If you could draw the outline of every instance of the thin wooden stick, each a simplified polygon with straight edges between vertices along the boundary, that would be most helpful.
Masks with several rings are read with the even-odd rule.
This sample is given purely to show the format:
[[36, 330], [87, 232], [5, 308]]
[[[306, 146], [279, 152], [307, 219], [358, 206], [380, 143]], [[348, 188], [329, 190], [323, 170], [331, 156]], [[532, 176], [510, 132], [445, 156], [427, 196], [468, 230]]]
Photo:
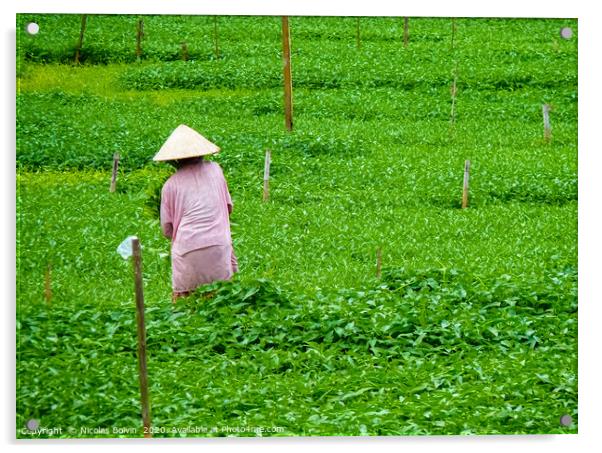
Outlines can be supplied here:
[[120, 157], [119, 153], [115, 153], [113, 157], [113, 166], [111, 182], [110, 187], [110, 193], [115, 192], [116, 188], [116, 182], [117, 176]]
[[464, 173], [463, 187], [462, 204], [462, 209], [467, 208], [468, 204], [469, 190], [469, 182], [470, 164], [470, 160], [466, 160], [465, 162]]
[[87, 17], [86, 13], [81, 16], [81, 25], [79, 39], [78, 44], [76, 49], [75, 60], [75, 64], [79, 64], [80, 62], [80, 54], [83, 43], [84, 36], [86, 25]]
[[269, 197], [269, 175], [271, 160], [271, 154], [270, 150], [266, 150], [264, 166], [263, 190], [263, 202], [267, 201]]
[[452, 83], [451, 92], [452, 102], [451, 109], [450, 120], [452, 127], [455, 123], [455, 108], [457, 89], [457, 72], [455, 68], [454, 71], [454, 78]]
[[453, 134], [455, 122], [455, 107], [457, 91], [457, 61], [455, 58], [455, 43], [456, 27], [456, 23], [455, 18], [452, 18], [451, 48], [452, 56], [454, 60], [453, 79], [451, 90], [452, 102], [450, 120]]
[[218, 20], [217, 16], [214, 16], [214, 37], [215, 55], [215, 59], [219, 59], [220, 55], [219, 46], [218, 22]]
[[51, 280], [51, 265], [49, 262], [45, 273], [45, 299], [48, 304], [52, 303], [51, 302], [52, 297]]
[[377, 250], [376, 255], [376, 277], [379, 278], [381, 277], [382, 257], [382, 250], [380, 246]]
[[409, 19], [408, 17], [404, 17], [404, 47], [406, 47], [408, 46], [409, 34]]
[[189, 54], [187, 44], [186, 42], [182, 42], [181, 44], [182, 54], [182, 59], [185, 61], [187, 61], [189, 57]]
[[288, 20], [288, 16], [282, 16], [283, 59], [284, 81], [285, 126], [288, 131], [292, 131], [293, 127], [292, 112], [293, 107], [292, 104], [292, 81], [291, 70], [290, 47], [290, 33]]
[[359, 50], [361, 48], [360, 29], [360, 20], [359, 16], [356, 20], [356, 45]]
[[549, 113], [552, 107], [548, 104], [543, 104], [542, 109], [543, 114], [544, 132], [544, 138], [546, 142], [550, 142], [551, 138], [551, 127]]
[[144, 24], [143, 19], [139, 19], [137, 23], [137, 36], [136, 49], [136, 53], [137, 59], [140, 59], [142, 52], [141, 41], [144, 35]]
[[139, 376], [144, 437], [152, 437], [151, 428], [151, 417], [149, 401], [148, 381], [147, 376], [146, 345], [146, 338], [144, 314], [144, 300], [143, 289], [141, 249], [139, 239], [135, 237], [132, 241], [133, 262], [135, 285], [136, 313], [138, 345], [138, 354]]

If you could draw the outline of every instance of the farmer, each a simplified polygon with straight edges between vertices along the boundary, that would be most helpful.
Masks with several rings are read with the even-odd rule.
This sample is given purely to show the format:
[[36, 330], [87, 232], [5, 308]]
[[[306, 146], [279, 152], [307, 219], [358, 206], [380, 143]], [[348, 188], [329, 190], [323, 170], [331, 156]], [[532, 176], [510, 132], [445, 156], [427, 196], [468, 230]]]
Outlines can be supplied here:
[[220, 148], [186, 125], [180, 125], [173, 132], [152, 160], [159, 161], [167, 161], [176, 167], [177, 171], [164, 184], [161, 194], [160, 220], [163, 235], [171, 240], [171, 250], [173, 302], [179, 297], [188, 295], [198, 287], [219, 280], [229, 280], [238, 269], [237, 260], [233, 250], [229, 220], [233, 205], [222, 170], [217, 163], [203, 160], [203, 156], [219, 152]]

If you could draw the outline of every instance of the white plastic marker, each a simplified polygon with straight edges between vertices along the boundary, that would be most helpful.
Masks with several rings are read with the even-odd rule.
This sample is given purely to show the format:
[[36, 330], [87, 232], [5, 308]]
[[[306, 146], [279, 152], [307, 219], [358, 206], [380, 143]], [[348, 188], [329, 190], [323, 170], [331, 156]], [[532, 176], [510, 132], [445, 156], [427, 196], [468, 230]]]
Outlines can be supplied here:
[[135, 236], [128, 236], [117, 248], [116, 250], [119, 255], [125, 260], [132, 256], [133, 252], [132, 247], [132, 240], [138, 238]]
[[142, 267], [141, 248], [139, 240], [136, 236], [129, 236], [117, 247], [117, 252], [126, 260], [133, 255], [133, 260], [135, 287], [136, 311], [138, 346], [138, 358], [139, 378], [141, 398], [141, 408], [143, 423], [143, 433], [144, 437], [148, 438], [152, 437], [151, 422], [147, 373], [146, 348], [146, 338], [144, 314], [144, 299], [143, 290]]
[[263, 190], [263, 201], [267, 201], [269, 196], [269, 175], [271, 160], [271, 154], [270, 150], [266, 150], [264, 167]]

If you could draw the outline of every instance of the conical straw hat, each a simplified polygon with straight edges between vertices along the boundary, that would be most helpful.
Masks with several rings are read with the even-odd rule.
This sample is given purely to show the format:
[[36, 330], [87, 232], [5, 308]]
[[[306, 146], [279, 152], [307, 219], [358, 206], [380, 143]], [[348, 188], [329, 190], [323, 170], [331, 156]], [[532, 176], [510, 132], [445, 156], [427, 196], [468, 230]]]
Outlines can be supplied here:
[[208, 140], [200, 134], [191, 128], [182, 124], [177, 127], [162, 146], [158, 153], [153, 158], [154, 161], [163, 161], [184, 159], [216, 153], [220, 151], [219, 147]]

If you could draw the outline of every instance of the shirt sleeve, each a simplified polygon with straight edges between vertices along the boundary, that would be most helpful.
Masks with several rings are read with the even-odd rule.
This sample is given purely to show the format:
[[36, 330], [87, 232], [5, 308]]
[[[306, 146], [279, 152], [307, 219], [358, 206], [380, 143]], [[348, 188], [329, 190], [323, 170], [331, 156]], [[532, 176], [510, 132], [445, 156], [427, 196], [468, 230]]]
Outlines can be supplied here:
[[171, 239], [173, 234], [173, 199], [172, 192], [169, 187], [170, 186], [165, 185], [162, 190], [161, 195], [160, 220], [162, 232], [165, 237]]

